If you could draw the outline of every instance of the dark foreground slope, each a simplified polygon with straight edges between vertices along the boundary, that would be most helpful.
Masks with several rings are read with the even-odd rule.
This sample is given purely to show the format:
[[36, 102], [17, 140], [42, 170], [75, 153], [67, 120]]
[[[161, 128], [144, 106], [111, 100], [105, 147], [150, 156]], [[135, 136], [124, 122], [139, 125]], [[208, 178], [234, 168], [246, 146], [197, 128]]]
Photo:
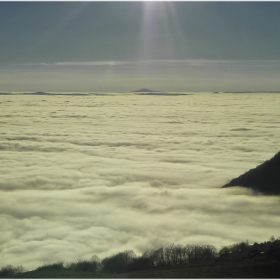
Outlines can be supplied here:
[[256, 279], [259, 278], [263, 279], [272, 278], [280, 278], [280, 270], [279, 265], [280, 263], [275, 262], [269, 264], [265, 263], [255, 264], [248, 264], [230, 263], [221, 265], [217, 264], [194, 265], [177, 267], [169, 268], [171, 267], [161, 268], [157, 268], [149, 270], [128, 273], [119, 275], [120, 278], [154, 278], [158, 279], [165, 278], [170, 278], [174, 279], [178, 278], [189, 279], [187, 278], [196, 279], [208, 279], [206, 278], [215, 279], [222, 279], [245, 278], [252, 278]]
[[269, 195], [280, 195], [280, 151], [274, 157], [266, 161], [257, 167], [252, 169], [238, 177], [233, 179], [228, 183], [223, 186], [223, 188], [237, 186], [241, 186], [251, 188], [257, 192]]
[[110, 275], [91, 272], [73, 271], [68, 270], [64, 268], [59, 268], [61, 269], [51, 269], [41, 270], [37, 271], [37, 270], [6, 276], [8, 277], [0, 277], [2, 278], [6, 278], [6, 279], [10, 278], [14, 279], [18, 278], [29, 279], [91, 279], [98, 278], [96, 279], [105, 278], [114, 278]]
[[99, 273], [93, 272], [75, 271], [64, 268], [54, 269], [38, 269], [34, 271], [10, 275], [2, 278], [69, 278], [129, 278], [177, 278], [219, 278], [223, 279], [228, 278], [280, 278], [280, 240], [275, 240], [257, 244], [249, 245], [243, 242], [222, 248], [217, 257], [209, 261], [200, 261], [195, 263], [164, 265], [151, 267], [144, 270], [133, 271], [119, 274], [111, 273]]
[[163, 278], [215, 278], [219, 278], [223, 279], [228, 278], [276, 278], [280, 279], [280, 262], [277, 261], [265, 262], [251, 260], [237, 261], [228, 259], [222, 262], [217, 261], [213, 262], [185, 265], [178, 265], [163, 267], [156, 267], [149, 269], [118, 274], [82, 272], [74, 271], [69, 271], [65, 269], [60, 269], [49, 271], [32, 271], [18, 274], [4, 278], [19, 278], [30, 279], [34, 278], [45, 279], [49, 278], [56, 279], [69, 279], [73, 278], [77, 279], [94, 278], [119, 278], [123, 279], [128, 278], [154, 278], [158, 279]]

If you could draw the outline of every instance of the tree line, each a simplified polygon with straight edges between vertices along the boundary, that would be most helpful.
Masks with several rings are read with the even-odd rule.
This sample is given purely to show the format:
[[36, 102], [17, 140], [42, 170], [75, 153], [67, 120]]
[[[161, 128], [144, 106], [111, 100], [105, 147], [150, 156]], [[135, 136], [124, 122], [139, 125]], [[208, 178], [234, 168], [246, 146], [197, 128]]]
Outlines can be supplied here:
[[[36, 270], [52, 270], [59, 269], [98, 273], [103, 273], [116, 274], [149, 269], [155, 267], [164, 267], [169, 266], [184, 265], [203, 262], [208, 262], [221, 257], [223, 258], [227, 256], [245, 251], [246, 252], [249, 247], [253, 250], [251, 253], [257, 253], [254, 251], [263, 250], [263, 248], [266, 244], [270, 244], [269, 250], [274, 252], [276, 249], [277, 257], [280, 261], [280, 255], [277, 245], [280, 250], [280, 237], [276, 239], [273, 235], [268, 241], [261, 244], [254, 243], [254, 245], [250, 246], [248, 240], [246, 242], [242, 242], [223, 247], [219, 252], [214, 245], [200, 245], [188, 244], [184, 246], [180, 244], [171, 244], [167, 246], [149, 250], [146, 251], [140, 255], [136, 255], [133, 250], [127, 250], [112, 255], [101, 260], [95, 255], [91, 259], [87, 260], [79, 259], [73, 262], [64, 263], [60, 262], [45, 264], [37, 268]], [[0, 278], [4, 278], [9, 275], [13, 275], [18, 273], [22, 273], [26, 271], [23, 266], [16, 266], [8, 265], [0, 269]], [[258, 248], [259, 244], [262, 248]]]
[[[215, 247], [211, 245], [190, 245], [172, 244], [165, 247], [161, 247], [157, 249], [144, 251], [144, 253], [138, 256], [135, 254], [133, 250], [128, 250], [112, 255], [101, 260], [95, 255], [89, 260], [79, 259], [73, 262], [66, 263], [60, 262], [49, 264], [45, 264], [37, 268], [36, 270], [57, 269], [64, 269], [80, 271], [85, 271], [99, 273], [108, 273], [115, 274], [148, 269], [157, 266], [166, 266], [199, 262], [202, 261], [208, 261], [215, 258], [218, 255]], [[16, 267], [9, 265], [4, 267], [0, 271], [0, 277], [25, 272], [25, 270], [22, 266]]]

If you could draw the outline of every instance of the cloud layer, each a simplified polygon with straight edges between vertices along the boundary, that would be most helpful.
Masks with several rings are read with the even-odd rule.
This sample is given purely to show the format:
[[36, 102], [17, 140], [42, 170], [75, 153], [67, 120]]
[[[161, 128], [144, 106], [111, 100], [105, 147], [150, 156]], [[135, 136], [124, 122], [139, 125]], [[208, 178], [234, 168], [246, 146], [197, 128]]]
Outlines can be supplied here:
[[23, 265], [31, 269], [47, 262], [58, 261], [71, 261], [80, 257], [87, 258], [95, 254], [102, 258], [125, 249], [133, 249], [136, 253], [171, 243], [188, 243], [211, 244], [219, 247], [248, 239], [253, 242], [267, 239], [272, 235], [277, 236], [279, 224], [279, 198], [256, 196], [248, 190], [243, 188], [223, 189], [219, 188], [228, 180], [272, 157], [279, 149], [279, 94], [219, 94], [202, 93], [175, 97], [127, 95], [111, 96], [52, 96], [0, 95], [0, 148], [1, 152], [0, 199], [2, 233], [0, 237], [1, 264]]

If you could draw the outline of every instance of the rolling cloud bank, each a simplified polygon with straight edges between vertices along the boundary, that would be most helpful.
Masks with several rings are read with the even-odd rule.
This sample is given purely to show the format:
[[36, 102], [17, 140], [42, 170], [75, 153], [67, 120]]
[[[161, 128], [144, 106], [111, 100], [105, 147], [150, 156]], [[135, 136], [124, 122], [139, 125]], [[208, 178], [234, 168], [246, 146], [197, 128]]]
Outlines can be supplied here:
[[32, 269], [47, 262], [60, 261], [72, 261], [78, 258], [89, 258], [95, 254], [102, 258], [129, 248], [138, 253], [172, 243], [212, 244], [218, 248], [248, 239], [252, 242], [266, 240], [272, 235], [279, 236], [280, 211], [279, 204], [280, 198], [275, 196], [260, 196], [245, 188], [221, 189], [225, 183], [270, 158], [279, 151], [280, 131], [279, 94], [230, 94], [197, 93], [188, 95], [176, 96], [110, 95], [106, 96], [90, 95], [81, 96], [73, 95], [0, 95], [0, 159], [1, 170], [0, 179], [0, 219], [1, 223], [0, 250], [2, 267], [8, 264], [19, 265]]

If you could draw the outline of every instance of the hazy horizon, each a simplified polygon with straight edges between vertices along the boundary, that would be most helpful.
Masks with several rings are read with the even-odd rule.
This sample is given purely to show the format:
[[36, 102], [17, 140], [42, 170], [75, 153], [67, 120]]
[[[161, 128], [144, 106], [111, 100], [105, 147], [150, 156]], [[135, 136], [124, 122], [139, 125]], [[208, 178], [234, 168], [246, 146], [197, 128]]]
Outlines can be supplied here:
[[[124, 91], [93, 91], [95, 90], [89, 91], [35, 91], [0, 91], [0, 95], [35, 95], [42, 96], [47, 95], [51, 96], [60, 95], [75, 95], [88, 96], [92, 95], [93, 96], [97, 96], [101, 94], [105, 94], [106, 96], [113, 95], [115, 96], [120, 95], [137, 95], [142, 92], [138, 91], [141, 89], [134, 89], [136, 90]], [[159, 93], [168, 94], [168, 93], [176, 95], [176, 93], [182, 93], [183, 95], [196, 94], [214, 93], [221, 94], [225, 93], [226, 94], [240, 94], [244, 93], [245, 94], [250, 93], [254, 94], [261, 93], [270, 94], [280, 93], [280, 90], [266, 91], [265, 90], [261, 91], [248, 91], [244, 90], [236, 91], [206, 91], [202, 92], [198, 91], [163, 91], [159, 89], [151, 89], [151, 88], [147, 90], [151, 90], [150, 95], [153, 95], [153, 93]], [[143, 93], [149, 93], [149, 91], [143, 91]]]

